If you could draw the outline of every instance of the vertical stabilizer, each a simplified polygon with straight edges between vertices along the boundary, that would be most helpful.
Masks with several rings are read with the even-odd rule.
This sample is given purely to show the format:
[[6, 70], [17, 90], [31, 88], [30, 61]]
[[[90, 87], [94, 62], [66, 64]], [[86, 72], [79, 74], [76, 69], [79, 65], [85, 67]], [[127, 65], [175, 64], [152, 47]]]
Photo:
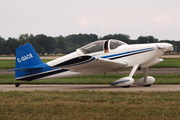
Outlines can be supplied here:
[[41, 59], [40, 59], [38, 55], [30, 43], [26, 43], [28, 44], [25, 44], [21, 46], [16, 49], [16, 69], [19, 68], [30, 68], [30, 67], [39, 65], [43, 63]]
[[21, 77], [30, 75], [36, 73], [40, 72], [40, 69], [45, 65], [40, 58], [30, 43], [26, 43], [28, 44], [25, 44], [21, 46], [16, 49], [16, 54], [15, 69], [13, 70], [9, 70], [11, 71], [15, 71], [15, 78], [19, 78]]

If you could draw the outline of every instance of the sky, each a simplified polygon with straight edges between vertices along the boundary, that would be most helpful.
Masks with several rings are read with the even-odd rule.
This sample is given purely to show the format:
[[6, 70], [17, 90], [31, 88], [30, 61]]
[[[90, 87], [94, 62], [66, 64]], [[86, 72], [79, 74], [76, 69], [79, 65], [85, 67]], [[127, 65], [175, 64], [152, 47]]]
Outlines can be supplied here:
[[90, 34], [91, 33], [96, 34], [100, 37], [110, 34], [120, 34], [118, 33], [129, 35], [131, 39], [136, 39], [140, 36], [147, 36], [151, 35], [160, 40], [180, 40], [180, 0], [0, 0], [0, 36], [6, 40], [10, 37], [14, 38], [18, 38], [22, 34], [31, 34], [35, 35], [40, 34], [44, 34], [48, 36], [56, 37], [60, 35], [65, 36], [73, 34], [77, 34], [82, 33]]

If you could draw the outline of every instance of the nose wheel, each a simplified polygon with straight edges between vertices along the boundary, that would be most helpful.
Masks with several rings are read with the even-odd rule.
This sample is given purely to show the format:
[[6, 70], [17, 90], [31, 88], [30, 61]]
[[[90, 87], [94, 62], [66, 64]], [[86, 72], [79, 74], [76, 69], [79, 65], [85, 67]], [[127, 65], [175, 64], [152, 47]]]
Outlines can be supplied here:
[[122, 88], [129, 88], [131, 86], [129, 85], [127, 86], [122, 86]]
[[150, 84], [146, 85], [142, 85], [145, 87], [150, 87], [152, 85]]

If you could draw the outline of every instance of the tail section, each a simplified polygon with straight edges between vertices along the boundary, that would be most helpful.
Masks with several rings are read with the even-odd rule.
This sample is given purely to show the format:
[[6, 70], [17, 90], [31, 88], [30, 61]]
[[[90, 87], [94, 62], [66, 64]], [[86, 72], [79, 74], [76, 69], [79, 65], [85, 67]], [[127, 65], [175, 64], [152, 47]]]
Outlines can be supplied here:
[[15, 78], [19, 78], [25, 76], [31, 75], [32, 74], [37, 73], [41, 71], [40, 69], [45, 68], [43, 67], [47, 65], [45, 64], [44, 64], [34, 49], [30, 43], [26, 43], [28, 44], [25, 44], [21, 46], [16, 49], [16, 62], [15, 69], [9, 71], [15, 71]]
[[[79, 74], [81, 73], [73, 72], [69, 71], [68, 69], [58, 68], [51, 68], [51, 66], [47, 65], [48, 64], [42, 62], [40, 58], [34, 49], [31, 45], [32, 44], [28, 43], [21, 46], [16, 49], [16, 64], [15, 69], [9, 71], [15, 71], [15, 78], [16, 80], [25, 81], [30, 81], [40, 79], [42, 79], [57, 78], [66, 76]], [[16, 86], [17, 87], [21, 84], [19, 83], [17, 83]]]

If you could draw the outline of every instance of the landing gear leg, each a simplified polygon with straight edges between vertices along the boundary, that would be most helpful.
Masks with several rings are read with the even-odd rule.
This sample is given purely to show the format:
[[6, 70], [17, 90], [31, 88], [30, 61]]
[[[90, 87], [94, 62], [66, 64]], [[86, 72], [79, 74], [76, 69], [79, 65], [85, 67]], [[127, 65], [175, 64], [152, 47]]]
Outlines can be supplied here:
[[145, 87], [149, 87], [155, 82], [155, 78], [151, 76], [148, 76], [148, 68], [144, 68], [143, 71], [144, 69], [144, 76], [140, 79], [134, 82], [134, 84], [141, 85]]
[[125, 77], [121, 78], [118, 80], [110, 84], [111, 85], [122, 86], [120, 87], [126, 88], [130, 87], [130, 85], [134, 83], [134, 79], [132, 78], [137, 69], [139, 65], [135, 65], [135, 67], [134, 65], [129, 75], [129, 77]]
[[[147, 83], [148, 70], [148, 68], [144, 68], [144, 79], [143, 83]], [[146, 87], [150, 87], [151, 85], [152, 84], [149, 84], [145, 85], [142, 86]]]
[[144, 68], [144, 79], [143, 83], [147, 83], [148, 70], [148, 68]]
[[129, 77], [133, 77], [134, 74], [138, 68], [139, 65], [135, 65], [135, 67], [134, 65], [129, 75]]

